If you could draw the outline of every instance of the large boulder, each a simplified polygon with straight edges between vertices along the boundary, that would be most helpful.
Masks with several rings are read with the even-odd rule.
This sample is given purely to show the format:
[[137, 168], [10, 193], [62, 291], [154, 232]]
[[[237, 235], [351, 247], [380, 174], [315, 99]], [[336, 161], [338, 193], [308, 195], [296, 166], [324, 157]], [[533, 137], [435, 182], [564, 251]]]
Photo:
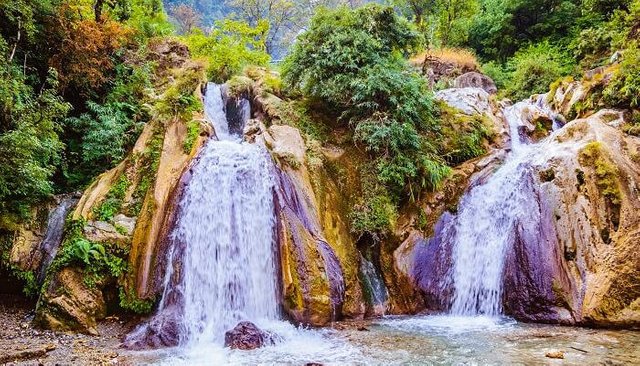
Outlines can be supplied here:
[[435, 98], [444, 102], [468, 115], [483, 114], [492, 114], [492, 107], [489, 94], [483, 89], [475, 87], [469, 87], [467, 88], [455, 88], [447, 89], [436, 92]]
[[454, 88], [480, 88], [490, 94], [497, 94], [497, 88], [493, 80], [487, 76], [477, 72], [469, 72], [457, 77], [454, 81]]
[[98, 286], [89, 286], [85, 281], [85, 274], [82, 270], [75, 268], [65, 268], [57, 273], [53, 274], [53, 278], [43, 290], [38, 306], [35, 322], [40, 325], [49, 329], [64, 331], [69, 330], [74, 330], [93, 335], [98, 335], [97, 321], [106, 317], [106, 303]]
[[[91, 185], [85, 190], [72, 215], [75, 224], [84, 223], [83, 237], [94, 242], [102, 243], [105, 248], [127, 262], [127, 271], [117, 279], [106, 273], [102, 273], [108, 280], [89, 289], [78, 285], [71, 285], [70, 276], [67, 271], [83, 271], [65, 267], [58, 273], [51, 273], [47, 290], [41, 297], [37, 311], [42, 324], [52, 328], [93, 332], [95, 322], [104, 314], [94, 309], [103, 289], [111, 295], [120, 292], [120, 303], [137, 311], [150, 307], [161, 289], [166, 268], [166, 248], [163, 244], [167, 229], [166, 222], [172, 217], [174, 197], [180, 193], [181, 180], [198, 154], [200, 149], [213, 133], [201, 113], [168, 118], [154, 113], [154, 118], [146, 123], [131, 152], [119, 165], [97, 177]], [[155, 92], [161, 99], [168, 89], [178, 84], [193, 86], [194, 97], [200, 97], [200, 85], [207, 80], [203, 65], [187, 60], [188, 52], [186, 47], [173, 41], [151, 43], [149, 59], [158, 61], [159, 68], [155, 73]], [[82, 301], [67, 301], [67, 299], [95, 298], [94, 306], [84, 306]], [[105, 204], [109, 205], [106, 211], [101, 210]]]
[[271, 333], [261, 330], [254, 324], [247, 321], [239, 322], [232, 330], [230, 330], [225, 333], [225, 342], [224, 346], [231, 349], [250, 350], [263, 347], [267, 345], [275, 344], [274, 337]]

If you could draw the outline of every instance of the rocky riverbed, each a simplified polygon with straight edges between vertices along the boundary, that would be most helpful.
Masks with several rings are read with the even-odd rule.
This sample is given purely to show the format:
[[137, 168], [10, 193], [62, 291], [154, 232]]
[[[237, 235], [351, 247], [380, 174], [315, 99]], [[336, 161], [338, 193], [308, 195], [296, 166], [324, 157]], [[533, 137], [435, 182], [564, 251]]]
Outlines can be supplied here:
[[110, 317], [98, 326], [99, 336], [92, 336], [80, 334], [56, 332], [47, 330], [41, 330], [34, 327], [31, 321], [34, 315], [35, 304], [18, 297], [3, 294], [0, 298], [0, 364], [13, 365], [133, 365], [132, 359], [119, 349], [120, 339], [132, 328], [128, 321]]

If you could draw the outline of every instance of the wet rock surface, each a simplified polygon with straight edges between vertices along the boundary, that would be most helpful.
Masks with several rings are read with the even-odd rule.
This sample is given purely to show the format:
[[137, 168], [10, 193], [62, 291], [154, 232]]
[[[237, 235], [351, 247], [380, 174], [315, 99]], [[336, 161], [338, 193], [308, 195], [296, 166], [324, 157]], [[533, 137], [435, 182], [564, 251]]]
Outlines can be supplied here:
[[238, 325], [225, 333], [225, 347], [242, 350], [250, 350], [274, 344], [275, 340], [274, 335], [260, 329], [254, 324], [247, 321], [239, 322]]

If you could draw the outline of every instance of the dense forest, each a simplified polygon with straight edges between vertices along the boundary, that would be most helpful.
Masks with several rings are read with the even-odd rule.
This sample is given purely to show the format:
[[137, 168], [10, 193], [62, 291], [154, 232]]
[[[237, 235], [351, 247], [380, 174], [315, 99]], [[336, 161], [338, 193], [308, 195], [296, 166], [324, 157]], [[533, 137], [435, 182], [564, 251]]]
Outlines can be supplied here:
[[[548, 91], [562, 80], [581, 77], [583, 72], [619, 59], [611, 78], [583, 103], [582, 108], [620, 107], [630, 109], [636, 125], [627, 130], [637, 134], [640, 117], [637, 111], [640, 100], [640, 1], [634, 0], [396, 0], [374, 4], [346, 1], [229, 0], [223, 3], [213, 1], [107, 0], [90, 1], [40, 0], [0, 0], [0, 230], [11, 231], [31, 216], [34, 207], [56, 194], [84, 189], [98, 174], [119, 164], [132, 148], [144, 125], [152, 118], [167, 118], [201, 108], [201, 102], [179, 85], [158, 96], [156, 86], [167, 83], [157, 74], [158, 63], [148, 56], [152, 46], [170, 38], [186, 44], [193, 59], [202, 63], [209, 81], [228, 82], [242, 90], [250, 65], [268, 68], [262, 87], [283, 97], [285, 111], [311, 140], [325, 142], [333, 127], [348, 127], [348, 138], [368, 155], [368, 174], [362, 177], [363, 194], [350, 214], [352, 231], [358, 236], [366, 233], [377, 236], [391, 226], [401, 205], [415, 199], [421, 190], [434, 190], [457, 164], [485, 153], [483, 141], [491, 137], [481, 121], [469, 121], [467, 130], [451, 129], [450, 110], [433, 99], [432, 92], [448, 87], [446, 82], [429, 83], [414, 66], [433, 56], [472, 66], [495, 80], [500, 96], [517, 100]], [[109, 217], [109, 206], [104, 206], [102, 216]], [[329, 119], [339, 124], [317, 122]]]

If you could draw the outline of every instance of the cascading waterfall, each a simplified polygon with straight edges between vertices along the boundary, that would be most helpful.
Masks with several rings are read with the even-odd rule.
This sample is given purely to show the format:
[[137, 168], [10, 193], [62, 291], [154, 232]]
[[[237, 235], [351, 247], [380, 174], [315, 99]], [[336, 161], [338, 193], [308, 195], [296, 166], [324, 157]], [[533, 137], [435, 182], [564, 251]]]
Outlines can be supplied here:
[[209, 83], [206, 98], [207, 115], [213, 123], [220, 141], [209, 141], [193, 171], [193, 176], [184, 193], [179, 209], [181, 213], [173, 233], [175, 239], [187, 244], [182, 270], [182, 283], [184, 303], [182, 343], [221, 342], [224, 338], [224, 333], [242, 320], [276, 319], [278, 315], [274, 250], [274, 213], [270, 160], [265, 151], [258, 146], [239, 141], [238, 137], [228, 133], [220, 87]]
[[191, 177], [181, 196], [177, 210], [178, 215], [169, 238], [172, 244], [167, 254], [168, 267], [164, 282], [164, 292], [156, 314], [148, 323], [135, 330], [124, 342], [131, 348], [161, 345], [195, 346], [199, 344], [217, 344], [222, 346], [225, 333], [240, 321], [267, 322], [278, 318], [278, 306], [276, 282], [275, 237], [275, 226], [271, 161], [266, 151], [260, 146], [242, 142], [241, 137], [229, 132], [220, 85], [209, 84], [205, 97], [205, 114], [214, 127], [218, 138], [209, 140], [191, 171]]
[[384, 313], [385, 304], [388, 298], [388, 293], [382, 277], [378, 272], [373, 264], [361, 255], [360, 260], [360, 270], [362, 277], [363, 286], [366, 288], [365, 293], [367, 300], [374, 309], [373, 310], [376, 315], [383, 315]]
[[525, 109], [537, 109], [542, 115], [549, 115], [549, 110], [544, 107], [539, 100], [536, 104], [526, 100], [504, 109], [504, 114], [510, 128], [511, 142], [511, 152], [502, 166], [483, 184], [474, 187], [462, 198], [458, 208], [458, 214], [446, 230], [452, 233], [452, 267], [450, 271], [450, 279], [453, 289], [453, 296], [450, 313], [454, 315], [498, 315], [502, 313], [502, 291], [504, 260], [509, 244], [513, 242], [517, 223], [527, 219], [531, 213], [527, 208], [530, 201], [529, 191], [525, 186], [527, 181], [522, 178], [528, 162], [540, 144], [529, 144], [526, 136], [521, 136], [520, 132], [525, 123], [523, 119]]

